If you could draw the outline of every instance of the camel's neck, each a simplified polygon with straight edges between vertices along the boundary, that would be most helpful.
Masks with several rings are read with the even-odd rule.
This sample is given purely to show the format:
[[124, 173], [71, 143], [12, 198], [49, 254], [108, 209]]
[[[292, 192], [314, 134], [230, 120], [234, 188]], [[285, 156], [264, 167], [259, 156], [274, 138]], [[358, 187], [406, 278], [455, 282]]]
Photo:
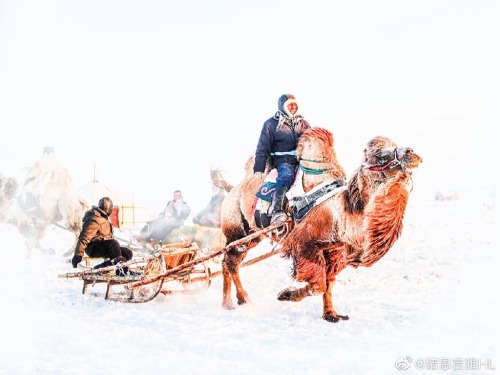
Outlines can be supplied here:
[[401, 234], [403, 225], [403, 219], [408, 200], [409, 195], [405, 185], [407, 180], [405, 174], [401, 175], [391, 180], [387, 185], [379, 187], [370, 198], [365, 208], [363, 215], [363, 231], [365, 234], [365, 239], [363, 245], [363, 253], [361, 258], [363, 266], [370, 266], [386, 254]]

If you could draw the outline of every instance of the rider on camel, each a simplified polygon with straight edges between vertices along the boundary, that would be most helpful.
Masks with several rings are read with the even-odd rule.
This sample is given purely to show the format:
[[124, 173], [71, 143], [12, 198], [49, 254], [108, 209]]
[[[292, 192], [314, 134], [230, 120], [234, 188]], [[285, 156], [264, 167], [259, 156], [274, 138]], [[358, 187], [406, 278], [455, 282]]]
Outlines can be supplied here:
[[273, 197], [273, 210], [271, 220], [271, 225], [283, 223], [287, 217], [285, 212], [286, 200], [286, 193], [290, 188], [294, 181], [296, 170], [298, 163], [296, 156], [296, 149], [298, 141], [303, 132], [310, 127], [309, 123], [298, 113], [298, 105], [294, 96], [290, 94], [284, 94], [279, 97], [278, 102], [278, 111], [270, 118], [264, 122], [258, 142], [255, 154], [255, 161], [253, 169], [255, 176], [262, 179], [266, 166], [267, 159], [271, 156], [273, 165], [277, 169], [278, 175], [276, 182], [276, 187]]

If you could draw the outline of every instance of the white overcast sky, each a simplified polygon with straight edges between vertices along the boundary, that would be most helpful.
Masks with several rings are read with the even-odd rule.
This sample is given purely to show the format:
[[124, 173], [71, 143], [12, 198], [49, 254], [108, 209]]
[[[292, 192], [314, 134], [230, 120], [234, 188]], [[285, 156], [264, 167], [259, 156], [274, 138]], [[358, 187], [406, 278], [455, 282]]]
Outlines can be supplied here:
[[262, 123], [275, 112], [279, 95], [290, 92], [298, 98], [301, 113], [315, 126], [323, 126], [334, 132], [338, 157], [348, 173], [357, 168], [366, 142], [375, 135], [387, 135], [402, 145], [411, 146], [425, 158], [414, 183], [432, 190], [453, 188], [455, 184], [489, 184], [490, 174], [485, 177], [480, 171], [492, 170], [495, 142], [491, 133], [498, 121], [494, 113], [494, 88], [498, 86], [498, 38], [498, 2], [493, 0], [345, 1], [330, 0], [296, 1], [144, 1], [0, 0], [0, 173], [22, 176], [23, 169], [38, 159], [45, 146], [51, 146], [73, 174], [77, 187], [93, 179], [95, 165], [98, 179], [147, 204], [162, 208], [177, 187], [183, 190], [186, 200], [206, 203], [211, 193], [208, 183], [210, 167], [221, 168], [237, 183], [246, 159], [254, 151]]

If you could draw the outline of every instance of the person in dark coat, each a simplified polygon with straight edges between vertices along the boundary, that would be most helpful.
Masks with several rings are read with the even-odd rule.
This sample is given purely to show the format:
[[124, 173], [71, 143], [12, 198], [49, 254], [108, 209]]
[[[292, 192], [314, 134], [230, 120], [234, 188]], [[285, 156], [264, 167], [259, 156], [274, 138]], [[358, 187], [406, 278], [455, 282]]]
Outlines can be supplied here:
[[[94, 206], [84, 214], [83, 221], [83, 226], [79, 235], [72, 260], [73, 269], [81, 262], [85, 252], [90, 258], [109, 258], [109, 260], [95, 266], [94, 269], [106, 267], [130, 260], [133, 256], [132, 250], [121, 246], [117, 240], [113, 238], [113, 227], [110, 218], [113, 208], [113, 201], [108, 197], [104, 197], [99, 200], [97, 208]], [[117, 275], [122, 276], [133, 273], [125, 267], [117, 268]]]
[[309, 123], [298, 113], [298, 105], [295, 97], [290, 94], [284, 94], [279, 97], [278, 102], [278, 110], [275, 115], [264, 122], [255, 152], [254, 173], [258, 178], [263, 178], [263, 172], [265, 171], [267, 159], [271, 156], [273, 165], [277, 170], [278, 174], [273, 200], [274, 206], [271, 219], [271, 224], [279, 224], [286, 220], [285, 208], [286, 202], [286, 193], [290, 188], [294, 180], [298, 162], [296, 158], [296, 149], [298, 141], [303, 132], [310, 127]]

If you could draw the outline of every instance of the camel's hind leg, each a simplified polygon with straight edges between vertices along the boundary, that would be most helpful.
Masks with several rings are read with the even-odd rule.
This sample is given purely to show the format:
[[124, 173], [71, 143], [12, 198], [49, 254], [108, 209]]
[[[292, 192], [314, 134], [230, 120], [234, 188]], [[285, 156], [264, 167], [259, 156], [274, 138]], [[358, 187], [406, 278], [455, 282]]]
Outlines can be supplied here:
[[234, 309], [234, 307], [231, 296], [231, 282], [234, 282], [236, 289], [236, 296], [239, 305], [244, 304], [248, 302], [248, 294], [242, 285], [239, 273], [239, 267], [244, 259], [249, 248], [248, 248], [243, 252], [238, 252], [238, 250], [234, 249], [225, 254], [222, 263], [223, 287], [223, 307], [227, 309]]
[[[248, 294], [242, 285], [239, 274], [239, 266], [244, 257], [244, 254], [234, 254], [226, 253], [222, 262], [223, 290], [223, 300], [222, 304], [225, 309], [231, 310], [235, 308], [231, 296], [231, 283], [234, 281], [237, 292], [236, 297], [237, 295], [238, 304], [243, 304], [247, 302]], [[237, 250], [231, 250], [235, 252]]]
[[223, 289], [223, 299], [222, 304], [225, 309], [231, 310], [235, 308], [231, 297], [231, 286], [232, 280], [231, 275], [228, 268], [226, 260], [226, 254], [223, 259], [222, 264]]
[[337, 314], [333, 307], [332, 294], [333, 287], [335, 282], [335, 280], [327, 282], [327, 289], [323, 296], [323, 319], [324, 319], [330, 322], [337, 322], [340, 320], [347, 320], [350, 318], [346, 315], [341, 315]]
[[238, 269], [233, 275], [232, 273], [232, 278], [236, 288], [236, 292], [237, 302], [240, 305], [244, 304], [248, 302], [249, 302], [249, 297], [241, 282], [239, 272], [239, 266], [238, 264]]
[[[225, 253], [222, 262], [223, 290], [223, 297], [222, 304], [225, 309], [231, 310], [235, 308], [232, 300], [231, 293], [232, 282], [235, 272], [237, 272], [239, 264], [242, 260], [239, 255], [238, 251], [236, 249], [232, 249]], [[234, 226], [234, 228], [229, 228], [232, 229], [228, 231], [231, 235], [226, 234], [226, 237], [229, 243], [240, 238], [244, 237], [244, 233], [238, 226]]]
[[250, 242], [243, 253], [237, 254], [240, 255], [235, 266], [234, 272], [231, 273], [232, 278], [236, 288], [236, 295], [238, 304], [241, 305], [246, 303], [251, 302], [249, 296], [247, 292], [244, 288], [241, 281], [239, 272], [240, 270], [240, 266], [246, 255], [249, 250], [253, 248], [258, 244], [260, 240], [255, 240]]

